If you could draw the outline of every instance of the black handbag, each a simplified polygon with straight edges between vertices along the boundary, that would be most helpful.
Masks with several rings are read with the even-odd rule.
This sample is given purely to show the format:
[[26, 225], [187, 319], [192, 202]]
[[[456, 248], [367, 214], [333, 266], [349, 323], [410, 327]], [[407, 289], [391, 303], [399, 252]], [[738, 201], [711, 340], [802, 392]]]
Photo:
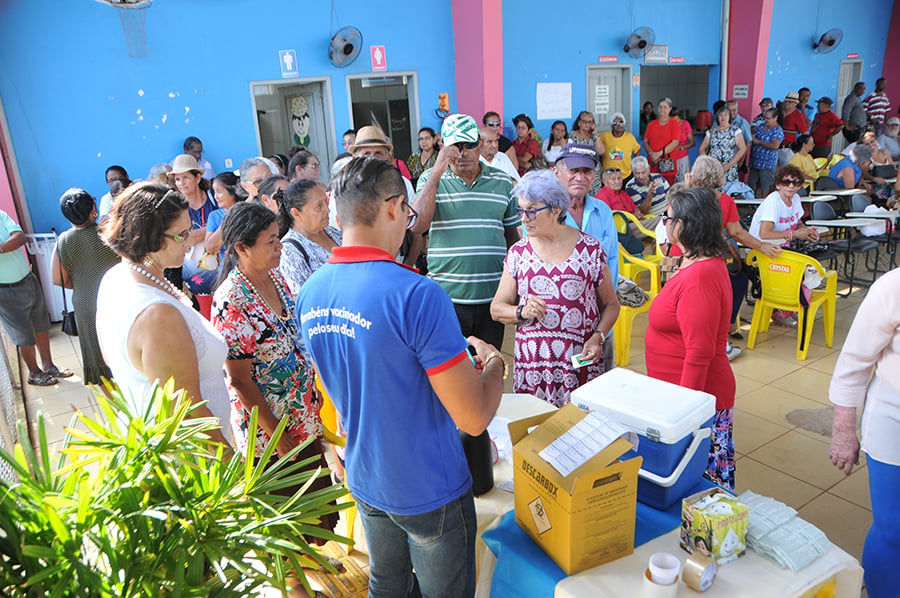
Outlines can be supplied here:
[[[61, 288], [63, 300], [62, 321], [62, 331], [69, 336], [78, 336], [77, 325], [74, 311], [68, 311], [66, 297], [65, 288], [63, 285]], [[60, 281], [62, 285], [64, 279], [62, 273], [61, 258], [58, 245], [58, 242], [56, 248], [60, 273]]]

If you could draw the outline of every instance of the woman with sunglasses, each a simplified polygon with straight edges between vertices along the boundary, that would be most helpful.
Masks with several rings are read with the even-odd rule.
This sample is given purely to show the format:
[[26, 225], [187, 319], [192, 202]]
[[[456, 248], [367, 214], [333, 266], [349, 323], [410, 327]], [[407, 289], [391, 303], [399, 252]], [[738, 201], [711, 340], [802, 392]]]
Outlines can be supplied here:
[[185, 390], [187, 398], [193, 402], [206, 401], [206, 405], [197, 408], [191, 416], [217, 416], [222, 427], [213, 436], [222, 442], [231, 437], [229, 421], [231, 409], [222, 369], [228, 349], [221, 335], [193, 308], [190, 300], [163, 276], [164, 269], [182, 267], [189, 246], [192, 224], [186, 196], [159, 183], [143, 182], [129, 187], [118, 197], [102, 231], [103, 240], [124, 260], [104, 274], [98, 291], [96, 328], [101, 350], [116, 381], [125, 392], [136, 413], [143, 413], [150, 399], [149, 390], [156, 381], [163, 383], [173, 377], [176, 388]]
[[[775, 173], [775, 189], [759, 206], [754, 214], [749, 233], [758, 239], [787, 247], [792, 239], [801, 239], [809, 241], [817, 241], [819, 237], [817, 230], [802, 223], [803, 209], [798, 191], [802, 188], [804, 177], [802, 171], [794, 165], [788, 164], [777, 169]], [[772, 321], [777, 324], [788, 327], [796, 327], [797, 321], [793, 311], [773, 310]]]
[[[491, 304], [491, 314], [495, 321], [516, 326], [513, 392], [529, 393], [559, 407], [569, 403], [571, 391], [604, 372], [603, 343], [611, 331], [619, 312], [619, 304], [605, 254], [599, 241], [565, 224], [570, 195], [551, 170], [529, 171], [513, 191], [527, 236], [513, 245], [507, 255], [497, 292]], [[580, 357], [581, 366], [573, 366], [574, 356]]]
[[649, 322], [645, 338], [647, 372], [649, 376], [688, 388], [706, 392], [716, 397], [716, 412], [713, 425], [713, 434], [705, 477], [722, 487], [734, 489], [734, 450], [732, 432], [735, 380], [726, 351], [732, 304], [732, 291], [728, 272], [723, 257], [727, 251], [722, 233], [722, 211], [714, 191], [706, 188], [684, 188], [670, 193], [667, 211], [663, 218], [669, 242], [678, 247], [683, 257], [681, 265], [655, 298], [649, 312]]

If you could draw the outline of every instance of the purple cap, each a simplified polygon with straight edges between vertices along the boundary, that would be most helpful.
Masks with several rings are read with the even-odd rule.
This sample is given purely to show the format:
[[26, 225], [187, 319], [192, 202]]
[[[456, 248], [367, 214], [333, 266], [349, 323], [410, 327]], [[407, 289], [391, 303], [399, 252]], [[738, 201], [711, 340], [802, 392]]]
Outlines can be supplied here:
[[569, 143], [564, 148], [557, 161], [565, 160], [566, 167], [570, 169], [583, 168], [595, 169], [599, 161], [599, 157], [594, 147], [586, 144], [579, 144]]

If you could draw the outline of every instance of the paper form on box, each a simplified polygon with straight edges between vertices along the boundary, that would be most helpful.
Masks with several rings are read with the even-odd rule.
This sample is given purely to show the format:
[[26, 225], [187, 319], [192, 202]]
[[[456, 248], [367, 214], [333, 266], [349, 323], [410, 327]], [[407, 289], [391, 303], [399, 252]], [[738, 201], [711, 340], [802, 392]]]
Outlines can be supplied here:
[[622, 425], [608, 418], [599, 412], [593, 411], [538, 453], [546, 461], [564, 476], [568, 476], [579, 467], [598, 454], [617, 439], [623, 437], [636, 446], [637, 442], [636, 434], [631, 432]]

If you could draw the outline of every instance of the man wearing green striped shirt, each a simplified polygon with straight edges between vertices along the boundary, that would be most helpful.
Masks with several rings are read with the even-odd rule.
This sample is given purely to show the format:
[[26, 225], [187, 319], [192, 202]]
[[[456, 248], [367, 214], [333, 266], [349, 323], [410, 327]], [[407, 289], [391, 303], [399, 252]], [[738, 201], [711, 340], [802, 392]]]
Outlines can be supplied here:
[[516, 204], [512, 194], [513, 183], [505, 173], [479, 161], [480, 134], [476, 121], [469, 115], [455, 114], [445, 118], [441, 131], [443, 147], [432, 169], [424, 172], [418, 182], [418, 192], [414, 206], [419, 215], [414, 232], [429, 233], [428, 261], [429, 275], [444, 288], [453, 302], [464, 336], [473, 335], [500, 349], [505, 327], [491, 318], [490, 305], [500, 279], [507, 248], [518, 240], [520, 221], [514, 210]]

